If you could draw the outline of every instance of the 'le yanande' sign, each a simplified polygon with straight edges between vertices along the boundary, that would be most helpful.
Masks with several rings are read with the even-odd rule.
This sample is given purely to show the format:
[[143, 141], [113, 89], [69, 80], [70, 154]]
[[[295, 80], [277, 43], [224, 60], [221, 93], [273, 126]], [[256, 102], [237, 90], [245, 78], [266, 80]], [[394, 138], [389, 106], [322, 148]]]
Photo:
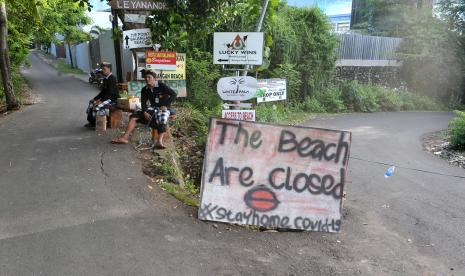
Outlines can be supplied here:
[[202, 220], [217, 221], [238, 224], [256, 225], [268, 228], [285, 228], [329, 232], [339, 232], [341, 228], [341, 207], [351, 144], [351, 133], [346, 131], [264, 124], [250, 122], [211, 118], [202, 178], [201, 199], [198, 218]]
[[147, 0], [112, 0], [110, 1], [110, 5], [113, 9], [126, 10], [166, 10], [168, 9], [168, 5], [165, 1]]

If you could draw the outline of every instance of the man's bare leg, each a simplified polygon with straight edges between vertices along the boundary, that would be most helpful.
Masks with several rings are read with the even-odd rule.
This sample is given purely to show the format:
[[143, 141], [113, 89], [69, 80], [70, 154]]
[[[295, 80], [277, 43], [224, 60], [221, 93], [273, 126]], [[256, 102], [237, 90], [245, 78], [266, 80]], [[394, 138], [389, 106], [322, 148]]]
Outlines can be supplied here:
[[165, 149], [166, 147], [163, 143], [163, 139], [165, 135], [166, 132], [160, 133], [158, 131], [158, 136], [157, 143], [156, 147], [161, 149]]
[[113, 143], [123, 144], [127, 144], [129, 142], [129, 138], [132, 133], [136, 127], [138, 118], [136, 118], [134, 117], [129, 120], [127, 127], [124, 134], [120, 137], [116, 138], [111, 141]]

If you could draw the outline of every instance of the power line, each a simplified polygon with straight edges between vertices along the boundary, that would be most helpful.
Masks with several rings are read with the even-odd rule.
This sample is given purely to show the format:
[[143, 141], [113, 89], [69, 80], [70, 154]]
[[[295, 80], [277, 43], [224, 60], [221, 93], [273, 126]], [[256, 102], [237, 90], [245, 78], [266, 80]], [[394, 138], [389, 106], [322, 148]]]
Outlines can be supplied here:
[[383, 162], [369, 160], [358, 157], [353, 157], [353, 156], [349, 158], [352, 159], [366, 162], [370, 163], [383, 165], [388, 166], [395, 166], [396, 168], [400, 168], [404, 169], [409, 170], [420, 172], [437, 175], [452, 177], [456, 178], [465, 179], [465, 176], [454, 175], [450, 174], [446, 174], [438, 172], [436, 172], [420, 169], [407, 167], [395, 165], [396, 164], [391, 164]]

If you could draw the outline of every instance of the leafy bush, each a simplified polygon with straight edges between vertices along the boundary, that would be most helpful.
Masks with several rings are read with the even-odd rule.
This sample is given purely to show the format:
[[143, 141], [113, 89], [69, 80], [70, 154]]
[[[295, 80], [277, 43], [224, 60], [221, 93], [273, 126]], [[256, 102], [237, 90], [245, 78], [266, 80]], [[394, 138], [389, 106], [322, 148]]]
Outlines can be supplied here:
[[[270, 69], [278, 68], [283, 64], [292, 64], [292, 69], [297, 71], [300, 78], [300, 85], [295, 84], [298, 90], [293, 89], [290, 95], [289, 99], [294, 100], [296, 95], [300, 101], [313, 96], [315, 93], [324, 89], [330, 85], [335, 67], [337, 42], [336, 37], [332, 34], [330, 22], [325, 14], [319, 8], [307, 8], [291, 7], [281, 4], [271, 25], [273, 44], [271, 47], [271, 59]], [[288, 81], [288, 85], [294, 85], [294, 79]]]
[[300, 105], [300, 107], [301, 109], [306, 112], [322, 113], [326, 112], [326, 110], [324, 106], [315, 98], [310, 98], [306, 100]]
[[304, 111], [301, 104], [289, 104], [272, 102], [270, 103], [264, 103], [260, 104], [255, 108], [256, 112], [256, 120], [260, 122], [287, 123], [295, 123], [303, 120], [308, 118], [308, 113]]
[[221, 75], [218, 66], [213, 64], [212, 61], [213, 58], [210, 52], [203, 52], [197, 49], [193, 49], [188, 55], [187, 60], [186, 72], [187, 78], [188, 101], [196, 108], [202, 110], [206, 108], [210, 109], [212, 107], [217, 106], [222, 102], [216, 91], [216, 84]]
[[449, 126], [449, 133], [451, 146], [455, 149], [461, 150], [465, 150], [465, 112], [460, 111], [456, 111], [456, 117], [450, 121]]
[[302, 84], [300, 72], [296, 70], [294, 65], [286, 63], [285, 64], [281, 64], [271, 72], [271, 77], [275, 78], [279, 78], [286, 79], [287, 91], [287, 100], [291, 102], [295, 102], [299, 100], [300, 91]]
[[399, 95], [396, 91], [382, 87], [374, 87], [373, 92], [375, 92], [376, 102], [378, 103], [380, 111], [400, 111], [402, 107], [402, 103], [401, 99]]
[[376, 95], [372, 86], [363, 85], [359, 85], [360, 89], [359, 93], [361, 101], [361, 110], [359, 111], [366, 112], [374, 112], [379, 111], [379, 106], [377, 102]]
[[400, 91], [383, 87], [371, 85], [361, 84], [356, 81], [348, 81], [340, 83], [339, 87], [342, 100], [349, 111], [360, 112], [392, 111], [409, 110], [437, 110], [441, 108], [430, 98], [425, 96], [416, 95], [406, 91]]
[[348, 110], [353, 111], [359, 112], [362, 111], [362, 99], [360, 93], [361, 87], [360, 89], [360, 84], [356, 81], [345, 81], [340, 84], [339, 88], [341, 93], [341, 97], [344, 104]]
[[323, 92], [317, 93], [316, 92], [315, 98], [320, 104], [323, 109], [327, 112], [336, 113], [341, 112], [345, 112], [346, 108], [342, 99], [341, 98], [341, 92], [336, 87], [332, 87]]

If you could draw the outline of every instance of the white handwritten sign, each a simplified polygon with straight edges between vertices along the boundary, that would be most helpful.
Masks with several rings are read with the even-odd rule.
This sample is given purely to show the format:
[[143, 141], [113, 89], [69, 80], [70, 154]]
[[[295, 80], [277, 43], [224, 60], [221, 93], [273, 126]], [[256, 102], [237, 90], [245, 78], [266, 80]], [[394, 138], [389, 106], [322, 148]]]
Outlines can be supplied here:
[[238, 101], [243, 101], [248, 100], [254, 98], [258, 88], [257, 80], [255, 78], [247, 76], [240, 76], [236, 77], [227, 77], [221, 78], [218, 82], [217, 87], [217, 91], [219, 95], [223, 100]]
[[210, 122], [210, 128], [202, 177], [201, 200], [198, 216], [201, 220], [217, 221], [238, 224], [246, 224], [272, 228], [285, 228], [329, 232], [338, 232], [341, 228], [341, 205], [346, 177], [352, 133], [344, 131], [274, 125], [212, 118]]

